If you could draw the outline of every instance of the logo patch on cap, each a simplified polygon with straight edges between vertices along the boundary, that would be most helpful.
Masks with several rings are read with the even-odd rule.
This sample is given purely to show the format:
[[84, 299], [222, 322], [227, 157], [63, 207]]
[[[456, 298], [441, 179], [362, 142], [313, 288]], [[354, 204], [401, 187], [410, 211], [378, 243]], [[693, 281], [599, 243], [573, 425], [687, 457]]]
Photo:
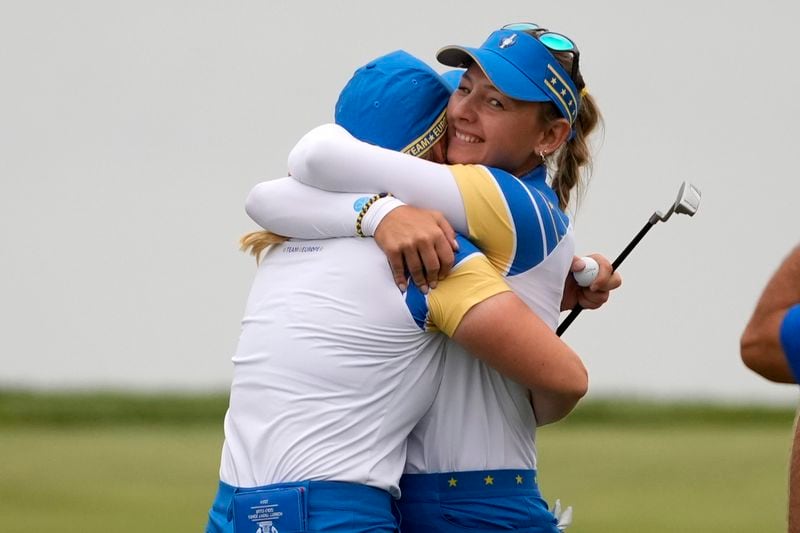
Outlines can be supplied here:
[[501, 40], [499, 47], [502, 49], [504, 49], [514, 45], [517, 41], [517, 34], [513, 34]]

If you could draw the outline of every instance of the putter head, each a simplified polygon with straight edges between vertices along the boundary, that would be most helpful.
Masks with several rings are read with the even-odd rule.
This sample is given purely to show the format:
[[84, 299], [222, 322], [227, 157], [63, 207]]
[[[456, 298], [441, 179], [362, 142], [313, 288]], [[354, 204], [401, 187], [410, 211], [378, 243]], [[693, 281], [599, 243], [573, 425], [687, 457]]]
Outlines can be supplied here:
[[701, 192], [697, 188], [684, 180], [679, 190], [676, 200], [665, 215], [658, 211], [651, 218], [651, 224], [660, 221], [665, 222], [670, 218], [673, 213], [684, 214], [692, 216], [696, 213], [699, 207], [701, 196]]
[[701, 198], [701, 193], [699, 189], [684, 180], [679, 191], [677, 199], [674, 205], [674, 212], [691, 216], [693, 216], [698, 210]]

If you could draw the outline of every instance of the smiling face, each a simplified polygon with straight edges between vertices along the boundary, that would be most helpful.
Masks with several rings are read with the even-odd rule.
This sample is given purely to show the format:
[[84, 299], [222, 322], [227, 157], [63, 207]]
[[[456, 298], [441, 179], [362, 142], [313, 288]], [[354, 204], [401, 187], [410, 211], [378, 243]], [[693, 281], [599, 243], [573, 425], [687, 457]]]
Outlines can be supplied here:
[[548, 144], [549, 129], [541, 118], [541, 103], [515, 100], [503, 94], [495, 88], [478, 65], [474, 64], [464, 73], [459, 86], [450, 98], [447, 110], [448, 127], [448, 161], [452, 164], [480, 164], [500, 168], [518, 176], [525, 174], [542, 162], [537, 152], [550, 153], [556, 148]]

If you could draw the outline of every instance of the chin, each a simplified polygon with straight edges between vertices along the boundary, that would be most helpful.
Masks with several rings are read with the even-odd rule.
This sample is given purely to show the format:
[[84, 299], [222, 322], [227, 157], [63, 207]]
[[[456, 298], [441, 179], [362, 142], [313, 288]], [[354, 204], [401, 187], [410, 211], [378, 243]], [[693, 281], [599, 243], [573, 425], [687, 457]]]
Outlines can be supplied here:
[[448, 152], [448, 162], [452, 164], [475, 164], [480, 163], [482, 156], [479, 150], [471, 149], [465, 146], [456, 146], [450, 145]]

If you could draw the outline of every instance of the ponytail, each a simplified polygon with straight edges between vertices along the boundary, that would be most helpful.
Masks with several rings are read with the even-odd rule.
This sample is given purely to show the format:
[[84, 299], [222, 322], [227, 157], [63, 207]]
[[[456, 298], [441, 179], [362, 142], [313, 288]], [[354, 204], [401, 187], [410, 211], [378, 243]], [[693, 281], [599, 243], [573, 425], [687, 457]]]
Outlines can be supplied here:
[[[572, 190], [577, 189], [578, 201], [582, 196], [584, 191], [587, 186], [592, 167], [592, 156], [588, 140], [589, 136], [597, 126], [602, 124], [602, 115], [593, 96], [586, 91], [586, 84], [579, 70], [575, 75], [574, 83], [581, 96], [578, 115], [572, 126], [575, 135], [555, 152], [555, 162], [549, 161], [553, 175], [551, 186], [558, 196], [560, 209], [565, 209], [569, 205]], [[548, 102], [542, 106], [542, 116], [545, 121], [549, 121], [564, 118], [555, 104]], [[569, 52], [551, 52], [567, 73], [572, 71], [573, 55]], [[547, 30], [541, 29], [525, 31], [535, 37]], [[586, 176], [582, 180], [581, 171], [582, 167], [586, 167]]]
[[249, 253], [255, 257], [257, 265], [260, 261], [262, 252], [271, 245], [285, 242], [288, 238], [273, 233], [268, 231], [263, 230], [249, 233], [241, 237], [240, 242], [240, 250], [246, 253]]
[[[591, 174], [592, 166], [592, 155], [588, 137], [602, 121], [602, 116], [595, 100], [592, 95], [583, 90], [578, 116], [573, 125], [574, 133], [573, 138], [565, 143], [556, 154], [555, 168], [551, 185], [558, 197], [560, 208], [565, 209], [569, 203], [572, 189], [576, 187], [578, 200], [582, 197]], [[581, 171], [582, 167], [585, 167], [585, 175], [582, 180]]]

